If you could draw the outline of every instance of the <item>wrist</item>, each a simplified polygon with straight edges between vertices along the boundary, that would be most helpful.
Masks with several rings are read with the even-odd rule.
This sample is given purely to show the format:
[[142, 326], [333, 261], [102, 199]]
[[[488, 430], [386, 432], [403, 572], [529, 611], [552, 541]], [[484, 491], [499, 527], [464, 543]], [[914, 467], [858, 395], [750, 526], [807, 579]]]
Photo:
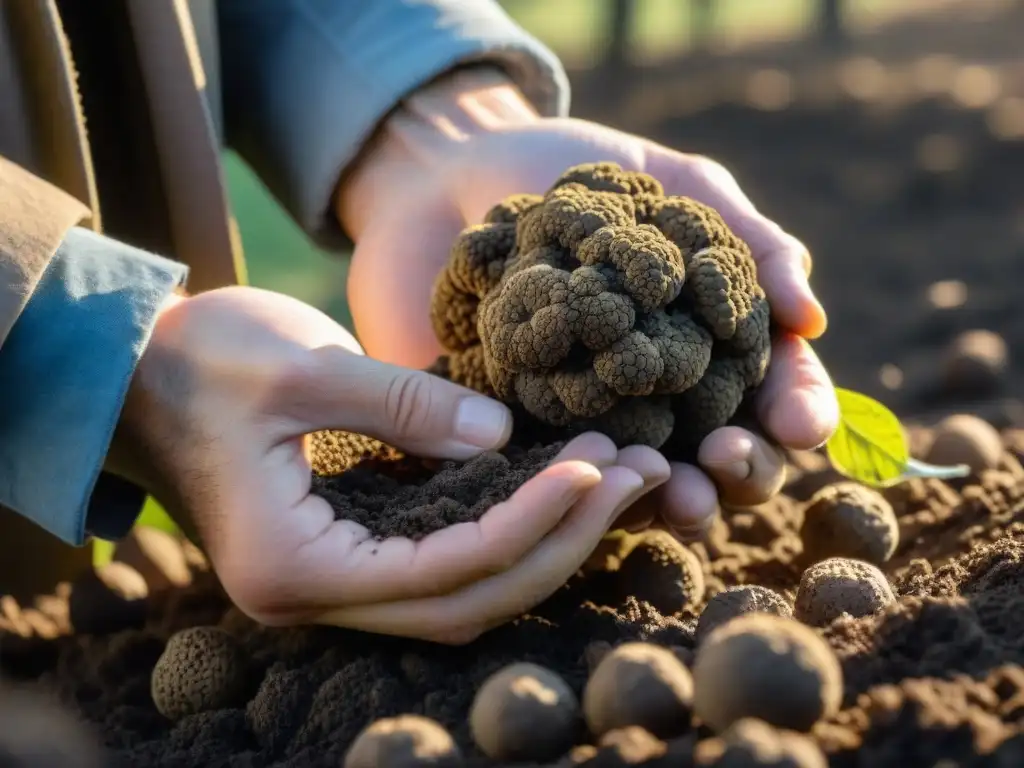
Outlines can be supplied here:
[[379, 128], [340, 184], [336, 201], [336, 213], [343, 228], [356, 241], [377, 200], [394, 200], [401, 190], [418, 189], [434, 192], [430, 184], [442, 183], [455, 157], [465, 144], [483, 135], [535, 122], [541, 117], [510, 77], [497, 67], [479, 65], [456, 69], [421, 88], [403, 100]]

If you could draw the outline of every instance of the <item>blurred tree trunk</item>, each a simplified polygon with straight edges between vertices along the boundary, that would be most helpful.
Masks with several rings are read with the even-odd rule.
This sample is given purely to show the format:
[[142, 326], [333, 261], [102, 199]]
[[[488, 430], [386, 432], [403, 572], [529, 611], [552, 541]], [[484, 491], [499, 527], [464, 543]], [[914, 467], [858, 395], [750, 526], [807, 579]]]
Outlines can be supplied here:
[[846, 14], [847, 6], [846, 0], [819, 0], [818, 9], [817, 31], [820, 39], [824, 44], [830, 47], [840, 47], [847, 42]]
[[630, 47], [633, 37], [635, 17], [635, 0], [611, 0], [611, 11], [609, 18], [608, 48], [605, 60], [605, 66], [612, 70], [625, 68], [629, 66], [629, 57]]

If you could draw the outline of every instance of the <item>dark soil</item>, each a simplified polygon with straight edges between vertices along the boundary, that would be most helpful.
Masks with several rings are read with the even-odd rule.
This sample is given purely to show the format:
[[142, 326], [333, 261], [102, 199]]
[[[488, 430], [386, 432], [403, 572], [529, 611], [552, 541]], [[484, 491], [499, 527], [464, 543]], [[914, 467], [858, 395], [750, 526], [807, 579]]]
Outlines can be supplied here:
[[[1002, 429], [1006, 449], [997, 466], [957, 483], [914, 481], [885, 492], [899, 521], [900, 545], [883, 568], [897, 599], [874, 616], [839, 618], [820, 631], [841, 662], [845, 686], [840, 711], [816, 724], [809, 737], [834, 767], [1024, 766], [1024, 408], [1016, 397], [1024, 385], [1024, 367], [1013, 351], [1024, 343], [1024, 315], [1019, 308], [1024, 255], [1024, 144], [992, 129], [997, 103], [1019, 87], [1019, 64], [999, 59], [995, 44], [977, 54], [1005, 75], [997, 102], [969, 110], [950, 96], [886, 86], [884, 99], [830, 80], [832, 69], [797, 45], [723, 65], [695, 64], [681, 74], [692, 94], [717, 93], [717, 102], [686, 110], [677, 85], [652, 78], [646, 88], [647, 110], [581, 79], [577, 112], [651, 135], [680, 149], [711, 154], [731, 168], [759, 205], [809, 244], [817, 259], [814, 284], [830, 310], [832, 326], [817, 347], [839, 383], [885, 399], [902, 415], [928, 424], [949, 411], [976, 412]], [[112, 766], [340, 766], [355, 737], [371, 722], [403, 713], [429, 717], [448, 729], [471, 765], [494, 765], [474, 747], [468, 717], [475, 693], [491, 674], [514, 662], [533, 662], [559, 674], [579, 698], [592, 669], [612, 646], [637, 639], [667, 647], [689, 668], [694, 664], [696, 619], [709, 599], [730, 585], [757, 584], [776, 589], [792, 605], [802, 573], [800, 531], [805, 500], [837, 478], [819, 453], [793, 454], [784, 495], [755, 509], [727, 509], [689, 558], [665, 559], [662, 540], [611, 536], [608, 556], [584, 570], [532, 613], [463, 647], [451, 648], [330, 628], [271, 629], [258, 626], [233, 609], [192, 552], [193, 584], [169, 588], [141, 601], [122, 598], [94, 579], [26, 606], [0, 600], [0, 674], [49, 695], [86, 725]], [[390, 453], [370, 460], [340, 480], [318, 481], [318, 490], [380, 536], [401, 529], [416, 534], [474, 516], [539, 467], [538, 456], [489, 456], [465, 468], [408, 462]], [[249, 700], [242, 706], [167, 721], [151, 701], [150, 676], [172, 633], [211, 624], [230, 632], [250, 659]], [[707, 762], [712, 734], [697, 721], [666, 741], [634, 728], [607, 734], [599, 744], [580, 726], [572, 755], [552, 765], [768, 765], [750, 758]], [[7, 757], [33, 740], [88, 764], [87, 737], [37, 702], [22, 705], [7, 688], [0, 690], [0, 766], [76, 765]], [[943, 375], [947, 349], [958, 333], [983, 327], [1001, 334], [1011, 358], [956, 394]], [[764, 66], [784, 67], [796, 85], [785, 108], [765, 109], [720, 95]], [[911, 51], [931, 52], [920, 29], [875, 46], [902, 67]], [[933, 282], [960, 280], [959, 301], [936, 301]], [[935, 40], [976, 40], [962, 23], [934, 32]], [[931, 434], [923, 427], [910, 433], [917, 453], [925, 449]], [[1012, 18], [993, 27], [1019, 47]], [[367, 457], [377, 448], [367, 440], [356, 451]], [[342, 468], [327, 457], [319, 469], [334, 472]], [[726, 755], [753, 754], [753, 749], [730, 747]]]
[[[541, 445], [530, 448], [510, 447], [501, 453], [488, 452], [466, 463], [399, 460], [395, 458], [362, 462], [345, 472], [328, 476], [314, 475], [313, 491], [331, 502], [338, 519], [346, 519], [363, 525], [378, 539], [400, 535], [417, 541], [430, 533], [461, 522], [474, 521], [493, 505], [510, 497], [516, 489], [553, 459], [562, 446], [558, 443]], [[342, 433], [335, 433], [328, 437], [318, 436], [315, 448], [330, 451], [330, 456], [319, 460], [333, 465], [354, 463], [362, 447], [361, 440]]]
[[[589, 674], [608, 648], [634, 639], [666, 646], [688, 665], [692, 663], [696, 619], [709, 598], [727, 586], [754, 582], [776, 589], [791, 602], [802, 571], [798, 565], [803, 504], [788, 494], [754, 509], [725, 511], [704, 543], [691, 546], [706, 589], [680, 571], [630, 568], [630, 563], [652, 562], [651, 549], [665, 546], [662, 538], [612, 536], [607, 557], [587, 569], [529, 615], [464, 647], [452, 648], [329, 628], [271, 629], [258, 626], [229, 606], [210, 575], [199, 568], [193, 585], [157, 593], [145, 603], [145, 612], [129, 601], [116, 628], [106, 604], [103, 634], [67, 634], [52, 640], [8, 637], [0, 648], [0, 667], [7, 677], [34, 682], [83, 718], [107, 749], [111, 765], [339, 766], [351, 742], [368, 723], [399, 714], [424, 715], [444, 725], [473, 764], [494, 765], [475, 750], [467, 719], [474, 696], [488, 676], [513, 662], [532, 662], [557, 672], [580, 697]], [[841, 712], [816, 725], [811, 736], [835, 766], [932, 766], [941, 757], [968, 765], [1012, 765], [1024, 759], [1024, 471], [1016, 453], [1007, 449], [998, 467], [971, 478], [958, 490], [940, 482], [912, 483], [887, 492], [900, 521], [902, 543], [885, 570], [898, 599], [876, 616], [838, 619], [822, 631], [842, 663], [846, 684]], [[252, 663], [246, 704], [170, 721], [159, 714], [150, 696], [150, 675], [169, 637], [179, 629], [215, 624], [234, 636]], [[789, 489], [802, 488], [801, 497], [833, 476], [815, 457], [800, 455]], [[687, 760], [693, 744], [712, 735], [698, 724], [668, 742], [668, 755]], [[675, 585], [678, 610], [664, 616], [650, 602], [665, 605], [666, 581]], [[618, 765], [606, 749], [591, 765]], [[1020, 432], [1006, 433], [1007, 446], [1020, 446]], [[582, 746], [592, 740], [581, 727], [574, 740]], [[664, 743], [651, 737], [644, 749], [663, 750]], [[13, 737], [0, 722], [0, 746]], [[38, 607], [51, 613], [55, 597]], [[589, 752], [581, 746], [575, 753], [582, 760]]]

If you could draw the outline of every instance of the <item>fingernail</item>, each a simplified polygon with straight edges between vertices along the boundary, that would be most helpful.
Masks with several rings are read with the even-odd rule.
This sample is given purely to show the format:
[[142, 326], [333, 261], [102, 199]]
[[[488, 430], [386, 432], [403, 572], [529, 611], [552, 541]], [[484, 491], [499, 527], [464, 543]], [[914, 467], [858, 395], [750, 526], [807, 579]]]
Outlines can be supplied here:
[[487, 449], [498, 447], [507, 440], [511, 429], [511, 421], [508, 409], [499, 403], [484, 397], [467, 397], [461, 401], [457, 409], [454, 428], [457, 439], [475, 447]]
[[602, 477], [599, 469], [587, 463], [580, 461], [574, 461], [556, 465], [547, 472], [554, 475], [565, 484], [558, 493], [563, 503], [572, 503], [585, 492], [599, 483]]
[[731, 463], [716, 465], [712, 467], [714, 473], [720, 479], [741, 482], [745, 481], [750, 477], [752, 470], [750, 463], [746, 461], [737, 461]]

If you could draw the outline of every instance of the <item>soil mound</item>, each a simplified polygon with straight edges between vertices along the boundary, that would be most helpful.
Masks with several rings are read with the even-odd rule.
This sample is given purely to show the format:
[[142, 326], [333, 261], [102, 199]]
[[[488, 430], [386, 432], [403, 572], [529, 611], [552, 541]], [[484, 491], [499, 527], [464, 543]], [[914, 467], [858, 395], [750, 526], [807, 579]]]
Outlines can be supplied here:
[[[191, 585], [158, 590], [146, 598], [143, 617], [136, 599], [125, 598], [120, 627], [107, 598], [101, 633], [64, 632], [55, 638], [34, 637], [23, 616], [74, 599], [75, 588], [30, 606], [5, 605], [8, 635], [0, 647], [0, 671], [50, 693], [89, 725], [114, 765], [339, 766], [361, 733], [382, 719], [414, 715], [432, 722], [417, 727], [432, 737], [405, 734], [406, 744], [453, 742], [444, 759], [480, 766], [502, 765], [477, 745], [470, 723], [474, 702], [483, 685], [513, 665], [532, 665], [550, 675], [549, 684], [525, 688], [541, 707], [547, 690], [584, 701], [588, 681], [614, 648], [629, 643], [653, 644], [669, 651], [688, 681], [702, 653], [693, 636], [703, 607], [722, 590], [749, 583], [769, 587], [792, 606], [803, 575], [800, 529], [812, 494], [785, 495], [757, 508], [724, 512], [703, 543], [690, 546], [687, 558], [668, 557], [662, 533], [627, 537], [596, 569], [582, 572], [536, 610], [464, 647], [453, 648], [329, 628], [273, 629], [258, 626], [230, 606], [209, 573], [195, 568]], [[1024, 469], [1008, 448], [996, 468], [971, 476], [959, 489], [934, 481], [887, 491], [900, 526], [900, 550], [882, 568], [896, 599], [868, 616], [841, 615], [814, 632], [826, 641], [842, 671], [842, 704], [804, 730], [801, 750], [818, 749], [832, 766], [930, 766], [942, 758], [972, 765], [1010, 765], [1024, 756]], [[567, 722], [557, 738], [576, 745], [563, 760], [586, 766], [717, 764], [729, 754], [775, 755], [773, 744], [792, 742], [791, 723], [766, 723], [753, 729], [767, 745], [726, 749], [721, 745], [734, 736], [712, 730], [696, 716], [679, 716], [657, 738], [627, 716], [611, 730], [594, 736], [576, 707]], [[243, 699], [172, 719], [161, 714], [152, 698], [151, 678], [172, 636], [199, 627], [216, 627], [233, 641], [246, 661]], [[341, 461], [340, 444], [365, 477], [342, 487], [320, 477], [323, 489], [353, 498], [374, 477], [393, 499], [404, 493], [407, 504], [387, 522], [406, 518], [432, 483], [499, 496], [526, 470], [528, 450], [494, 464], [485, 478], [476, 463], [446, 466], [437, 474], [395, 455], [367, 459], [357, 440], [334, 434], [331, 461]], [[643, 700], [651, 687], [622, 685], [618, 709], [648, 724], [659, 720]], [[631, 560], [660, 562], [660, 569], [642, 568], [643, 579], [629, 577]], [[501, 751], [522, 756], [529, 763], [531, 744], [506, 744]], [[665, 591], [678, 595], [676, 610], [662, 614], [653, 604], [666, 608]], [[510, 713], [524, 708], [512, 686], [508, 692]], [[732, 684], [758, 688], [739, 670]], [[1006, 446], [1019, 446], [1019, 434], [1004, 433]], [[465, 511], [473, 509], [469, 496], [460, 496]], [[407, 747], [402, 755], [433, 754]], [[392, 754], [386, 744], [371, 754]], [[512, 724], [508, 733], [530, 732]]]

